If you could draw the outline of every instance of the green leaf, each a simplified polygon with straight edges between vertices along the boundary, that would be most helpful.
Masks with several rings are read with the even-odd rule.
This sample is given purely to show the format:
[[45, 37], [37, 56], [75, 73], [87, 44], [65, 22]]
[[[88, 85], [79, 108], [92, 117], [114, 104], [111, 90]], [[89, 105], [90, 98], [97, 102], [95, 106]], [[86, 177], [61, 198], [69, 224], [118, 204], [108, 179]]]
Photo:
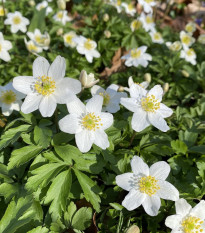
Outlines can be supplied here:
[[42, 32], [44, 31], [45, 27], [45, 20], [46, 12], [46, 8], [42, 8], [44, 9], [39, 10], [41, 11], [35, 10], [32, 20], [31, 18], [31, 22], [29, 28], [29, 30], [27, 30], [32, 32], [37, 28]]
[[48, 129], [50, 128], [44, 127], [35, 126], [34, 131], [34, 140], [37, 145], [41, 145], [43, 148], [47, 148], [49, 146], [51, 139], [52, 134], [52, 130]]
[[57, 176], [56, 176], [51, 185], [46, 195], [44, 203], [47, 204], [51, 202], [52, 202], [49, 208], [49, 213], [53, 214], [52, 215], [53, 220], [57, 220], [56, 219], [61, 217], [62, 211], [65, 211], [65, 207], [66, 207], [69, 194], [72, 183], [72, 176], [71, 169], [68, 170], [63, 172], [62, 172]]
[[46, 227], [42, 227], [41, 226], [37, 227], [27, 232], [28, 233], [47, 233], [49, 231]]
[[80, 208], [74, 216], [72, 220], [72, 224], [71, 222], [73, 228], [76, 229], [80, 230], [84, 230], [90, 226], [91, 224], [92, 214], [92, 210], [89, 206], [89, 208], [85, 207], [81, 207], [83, 208]]
[[9, 200], [15, 195], [19, 192], [19, 188], [18, 184], [12, 184], [4, 183], [0, 185], [0, 196], [4, 196], [4, 197], [7, 201]]
[[60, 171], [66, 166], [62, 163], [49, 163], [51, 164], [46, 164], [32, 171], [32, 174], [34, 174], [34, 176], [31, 176], [28, 180], [26, 186], [27, 189], [30, 190], [37, 190], [40, 186], [40, 188], [45, 187]]
[[187, 145], [183, 142], [179, 140], [176, 140], [171, 142], [171, 147], [176, 151], [174, 152], [179, 153], [186, 154], [186, 153], [188, 149]]
[[75, 206], [74, 202], [70, 202], [69, 206], [68, 206], [67, 210], [64, 215], [64, 218], [68, 226], [69, 224], [70, 226], [72, 219], [72, 218], [77, 209], [76, 204]]
[[43, 148], [40, 146], [32, 145], [28, 145], [28, 146], [17, 149], [13, 151], [10, 159], [8, 165], [8, 170], [10, 170], [14, 168], [14, 167], [18, 167], [23, 164], [24, 164], [29, 161], [36, 156], [41, 152]]
[[8, 130], [5, 132], [4, 133], [1, 137], [0, 144], [0, 151], [3, 148], [7, 147], [11, 142], [11, 144], [13, 143], [18, 140], [18, 139], [24, 131], [25, 132], [29, 132], [32, 128], [32, 126], [30, 125], [21, 125], [15, 128], [12, 128]]
[[101, 201], [99, 195], [96, 194], [100, 192], [100, 190], [98, 186], [97, 186], [95, 182], [86, 175], [85, 174], [81, 172], [76, 169], [74, 169], [74, 171], [77, 177], [83, 191], [86, 199], [88, 201], [93, 205], [94, 209], [98, 212], [100, 211], [100, 204], [99, 204]]
[[205, 145], [200, 145], [198, 146], [194, 146], [189, 149], [190, 152], [201, 153], [201, 154], [205, 154]]

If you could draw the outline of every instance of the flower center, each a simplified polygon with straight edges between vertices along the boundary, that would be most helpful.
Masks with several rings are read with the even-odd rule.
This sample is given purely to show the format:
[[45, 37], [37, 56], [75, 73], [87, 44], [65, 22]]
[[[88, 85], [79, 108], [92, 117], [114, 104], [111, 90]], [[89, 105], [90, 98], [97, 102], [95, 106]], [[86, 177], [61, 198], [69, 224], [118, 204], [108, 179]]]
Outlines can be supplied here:
[[66, 43], [71, 44], [72, 42], [73, 35], [67, 35], [65, 39], [66, 41]]
[[140, 28], [142, 24], [140, 21], [136, 20], [134, 22], [133, 20], [132, 26], [135, 30]]
[[105, 90], [104, 92], [100, 92], [99, 95], [103, 97], [103, 105], [106, 106], [109, 104], [110, 100], [110, 96]]
[[193, 56], [195, 53], [193, 49], [192, 48], [188, 50], [187, 53], [188, 56]]
[[131, 50], [131, 57], [134, 58], [139, 58], [141, 55], [141, 51], [138, 49], [133, 49], [135, 50]]
[[149, 96], [142, 98], [141, 103], [141, 105], [144, 111], [148, 112], [152, 112], [153, 113], [160, 108], [160, 102], [156, 99], [154, 95], [150, 95], [152, 96]]
[[5, 14], [3, 7], [0, 6], [0, 16], [4, 16]]
[[93, 113], [89, 113], [85, 115], [82, 119], [81, 123], [84, 128], [90, 131], [95, 131], [95, 130], [100, 128], [100, 126], [104, 125], [99, 122], [101, 122], [101, 118], [98, 116], [97, 116]]
[[191, 40], [189, 36], [187, 35], [186, 35], [182, 37], [182, 43], [187, 44], [187, 45], [190, 44]]
[[58, 18], [61, 19], [63, 18], [63, 12], [58, 12], [57, 15]]
[[94, 48], [92, 42], [91, 44], [91, 40], [89, 39], [87, 39], [84, 43], [84, 47], [88, 50], [90, 50]]
[[39, 77], [34, 86], [36, 91], [40, 94], [44, 96], [48, 96], [52, 94], [55, 90], [56, 88], [55, 81], [53, 81], [51, 77], [45, 76], [41, 76], [43, 77]]
[[192, 216], [188, 216], [190, 217], [186, 217], [182, 222], [182, 226], [184, 233], [198, 233], [203, 232], [203, 228], [202, 227], [203, 221], [199, 218]]
[[16, 25], [21, 23], [21, 18], [18, 16], [14, 16], [13, 19], [13, 23]]
[[35, 37], [35, 41], [39, 44], [44, 44], [45, 40], [45, 38], [44, 37], [40, 35], [36, 35]]
[[120, 6], [121, 4], [121, 0], [117, 0], [117, 5]]
[[143, 176], [145, 177], [141, 177], [141, 180], [140, 178], [138, 185], [139, 183], [139, 188], [140, 192], [144, 193], [150, 196], [154, 195], [160, 188], [161, 187], [157, 184], [158, 180], [155, 177], [151, 176]]
[[34, 43], [29, 43], [27, 46], [28, 50], [32, 52], [32, 51], [36, 52], [37, 50], [37, 45], [36, 47]]
[[190, 33], [192, 33], [194, 30], [194, 26], [190, 24], [191, 25], [187, 25], [185, 28], [186, 31]]
[[156, 40], [160, 40], [161, 38], [161, 34], [159, 33], [155, 33], [154, 36], [155, 41]]
[[145, 2], [149, 4], [150, 3], [154, 1], [152, 0], [145, 0]]
[[149, 16], [147, 16], [146, 19], [146, 23], [149, 24], [153, 23], [153, 18]]
[[128, 10], [131, 11], [135, 8], [133, 6], [131, 2], [128, 6]]
[[0, 100], [1, 102], [9, 105], [10, 104], [16, 101], [16, 94], [11, 90], [6, 90], [8, 91], [3, 91], [1, 97], [0, 95]]

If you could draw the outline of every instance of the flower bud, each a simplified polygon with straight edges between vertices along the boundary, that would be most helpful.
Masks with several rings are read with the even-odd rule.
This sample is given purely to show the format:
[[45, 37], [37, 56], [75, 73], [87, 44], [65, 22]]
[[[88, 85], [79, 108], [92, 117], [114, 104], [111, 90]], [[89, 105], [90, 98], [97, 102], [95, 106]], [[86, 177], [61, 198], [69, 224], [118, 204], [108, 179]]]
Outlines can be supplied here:
[[34, 0], [31, 0], [28, 2], [30, 6], [35, 6], [36, 5]]
[[169, 83], [165, 83], [163, 86], [163, 91], [165, 95], [166, 91], [167, 93], [169, 89]]
[[109, 15], [107, 13], [103, 15], [103, 18], [104, 22], [108, 22], [109, 20]]
[[118, 90], [116, 91], [120, 92], [124, 92], [124, 87], [123, 86], [119, 86]]
[[128, 233], [140, 233], [140, 230], [138, 226], [134, 225], [130, 227], [129, 227], [127, 231], [125, 232]]
[[105, 30], [104, 33], [104, 34], [106, 38], [110, 38], [111, 36], [111, 32], [109, 30]]
[[7, 9], [3, 8], [3, 6], [0, 6], [0, 17], [1, 17], [5, 16], [8, 12]]
[[58, 29], [56, 34], [59, 36], [61, 36], [63, 33], [63, 28], [60, 28]]
[[184, 77], [188, 78], [190, 75], [186, 70], [182, 70], [181, 72]]
[[66, 4], [65, 0], [58, 0], [57, 3], [59, 9], [61, 10], [65, 10], [66, 8]]
[[149, 73], [145, 73], [144, 78], [144, 80], [150, 83], [151, 81], [151, 74]]
[[88, 76], [87, 73], [85, 70], [82, 70], [80, 75], [79, 79], [84, 89], [85, 88], [89, 88], [93, 86], [100, 81], [98, 80], [100, 79], [96, 80], [94, 77], [94, 74], [90, 73]]

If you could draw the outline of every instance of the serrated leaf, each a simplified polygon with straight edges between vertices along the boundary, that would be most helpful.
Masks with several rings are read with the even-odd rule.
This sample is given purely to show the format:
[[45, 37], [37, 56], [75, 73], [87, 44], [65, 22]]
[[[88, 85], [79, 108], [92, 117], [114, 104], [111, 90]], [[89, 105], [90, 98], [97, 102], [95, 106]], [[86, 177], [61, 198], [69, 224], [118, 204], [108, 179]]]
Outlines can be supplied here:
[[27, 232], [28, 233], [46, 233], [50, 231], [45, 227], [42, 227], [40, 226], [38, 227], [37, 227]]
[[186, 154], [186, 153], [188, 149], [187, 145], [183, 142], [179, 140], [176, 140], [171, 142], [171, 147], [176, 151], [174, 152], [179, 153]]
[[52, 218], [54, 221], [61, 216], [63, 210], [64, 212], [65, 210], [65, 209], [70, 191], [70, 190], [72, 183], [72, 178], [71, 169], [68, 170], [63, 172], [62, 172], [56, 176], [51, 185], [46, 195], [44, 202], [46, 204], [52, 202], [49, 208], [49, 212], [52, 216]]
[[70, 202], [69, 206], [68, 206], [67, 210], [64, 215], [64, 218], [68, 226], [69, 224], [70, 226], [73, 216], [77, 209], [76, 204], [75, 206], [74, 202]]
[[19, 187], [17, 183], [13, 184], [4, 183], [0, 185], [0, 196], [4, 196], [4, 197], [7, 201], [9, 200], [15, 195], [19, 192]]
[[44, 127], [35, 126], [34, 131], [34, 140], [37, 145], [41, 145], [43, 148], [47, 148], [49, 146], [51, 139], [52, 134], [52, 130], [48, 129], [50, 128]]
[[36, 156], [41, 152], [43, 148], [40, 146], [32, 145], [28, 145], [28, 146], [17, 149], [13, 151], [10, 159], [8, 165], [8, 170], [10, 170], [14, 168], [14, 167], [18, 167], [23, 164], [24, 164], [29, 161]]
[[45, 27], [45, 21], [46, 11], [46, 7], [40, 10], [41, 11], [35, 10], [35, 11], [33, 15], [33, 19], [32, 17], [31, 22], [29, 26], [29, 31], [33, 32], [37, 27], [42, 33], [44, 31]]
[[92, 210], [89, 206], [89, 208], [85, 207], [83, 207], [79, 209], [75, 214], [72, 220], [72, 223], [71, 224], [74, 229], [80, 230], [84, 230], [90, 226], [91, 224], [92, 214]]
[[98, 186], [97, 186], [95, 182], [86, 175], [85, 174], [81, 172], [76, 169], [74, 169], [74, 171], [77, 177], [82, 189], [86, 199], [88, 201], [93, 205], [94, 209], [98, 212], [100, 211], [100, 204], [101, 200], [99, 196], [99, 195], [96, 194], [100, 192], [100, 190]]

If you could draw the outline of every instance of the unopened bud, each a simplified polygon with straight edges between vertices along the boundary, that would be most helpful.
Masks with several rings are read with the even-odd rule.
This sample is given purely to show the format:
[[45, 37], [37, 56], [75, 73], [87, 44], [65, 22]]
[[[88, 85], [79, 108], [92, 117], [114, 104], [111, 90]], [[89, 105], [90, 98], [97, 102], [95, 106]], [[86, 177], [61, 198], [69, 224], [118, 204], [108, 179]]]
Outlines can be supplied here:
[[93, 86], [100, 81], [98, 80], [100, 79], [96, 80], [94, 77], [94, 74], [90, 73], [88, 76], [87, 73], [85, 70], [82, 70], [80, 75], [79, 79], [84, 89], [85, 88], [89, 88]]
[[123, 86], [119, 86], [118, 91], [119, 92], [124, 92], [124, 87]]
[[111, 36], [111, 32], [109, 30], [105, 30], [104, 33], [104, 34], [106, 38], [110, 38]]
[[66, 4], [65, 0], [58, 0], [57, 3], [59, 9], [61, 10], [65, 10], [66, 8]]
[[144, 78], [144, 80], [150, 83], [151, 81], [151, 74], [149, 73], [145, 73]]
[[165, 95], [166, 91], [167, 93], [169, 89], [169, 83], [165, 83], [163, 86], [163, 91]]
[[127, 233], [140, 233], [140, 230], [138, 226], [134, 225], [129, 228], [128, 229], [126, 232]]
[[35, 6], [36, 5], [34, 0], [31, 0], [28, 2], [30, 6]]
[[63, 29], [61, 28], [60, 27], [57, 31], [57, 35], [60, 36], [63, 34]]
[[109, 20], [109, 15], [107, 13], [103, 15], [103, 18], [104, 22], [108, 22]]
[[184, 77], [188, 78], [190, 75], [186, 70], [182, 70], [181, 72]]

